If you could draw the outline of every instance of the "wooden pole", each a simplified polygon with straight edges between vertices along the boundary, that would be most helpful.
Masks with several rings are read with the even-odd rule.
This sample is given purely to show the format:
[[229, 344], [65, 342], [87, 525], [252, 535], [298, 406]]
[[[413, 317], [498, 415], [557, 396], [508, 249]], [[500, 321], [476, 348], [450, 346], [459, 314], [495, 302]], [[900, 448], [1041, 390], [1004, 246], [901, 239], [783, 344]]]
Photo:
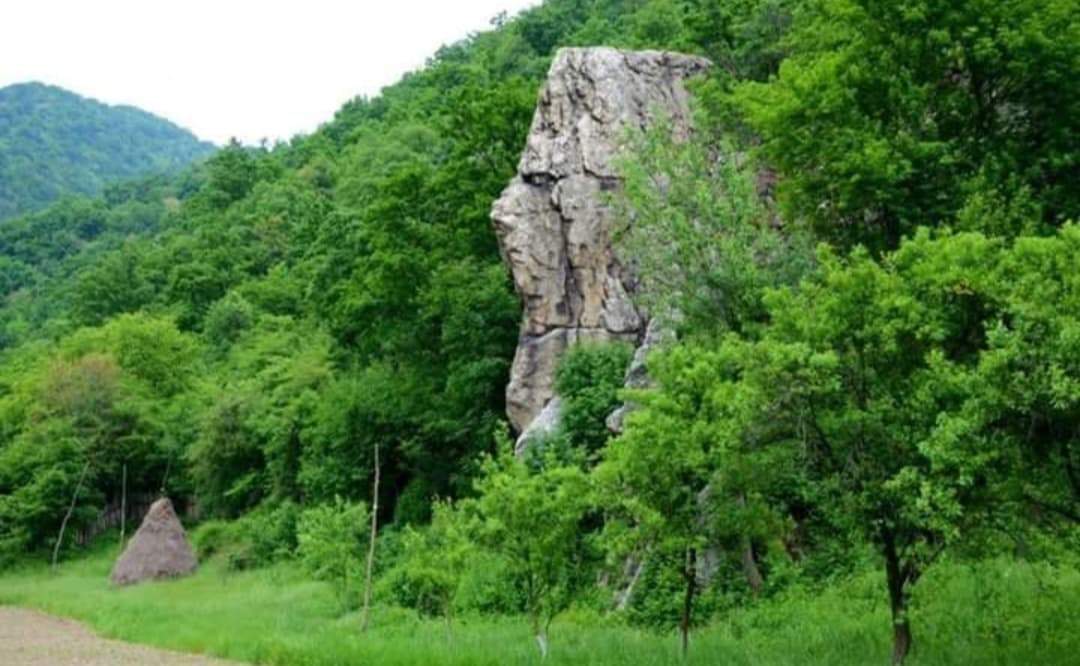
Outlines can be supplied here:
[[165, 497], [167, 495], [166, 490], [166, 486], [168, 478], [171, 469], [172, 455], [170, 451], [167, 461], [167, 465], [163, 477], [161, 484], [160, 493], [161, 497]]
[[126, 532], [126, 491], [127, 469], [126, 462], [122, 469], [122, 495], [121, 502], [120, 531], [120, 539], [119, 541], [121, 553], [123, 551]]
[[374, 450], [374, 474], [369, 546], [367, 555], [361, 631], [366, 632], [369, 624], [372, 575], [376, 544], [379, 495], [380, 467], [379, 454], [379, 446], [376, 442]]
[[55, 572], [58, 560], [58, 556], [63, 540], [67, 525], [74, 511], [79, 493], [91, 462], [87, 460], [81, 472], [70, 504], [62, 522], [57, 540], [53, 551], [51, 568]]

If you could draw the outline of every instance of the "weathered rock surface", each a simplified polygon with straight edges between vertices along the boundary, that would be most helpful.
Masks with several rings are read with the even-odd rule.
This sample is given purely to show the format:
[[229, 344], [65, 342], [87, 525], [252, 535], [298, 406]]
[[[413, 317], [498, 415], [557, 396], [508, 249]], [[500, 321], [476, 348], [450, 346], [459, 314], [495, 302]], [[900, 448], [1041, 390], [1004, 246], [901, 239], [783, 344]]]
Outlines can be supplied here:
[[118, 585], [127, 585], [155, 579], [179, 577], [192, 573], [197, 567], [197, 559], [188, 541], [183, 527], [168, 498], [161, 498], [152, 504], [142, 523], [112, 570], [111, 581]]
[[624, 52], [609, 48], [569, 48], [558, 51], [543, 89], [516, 176], [493, 207], [492, 215], [502, 254], [524, 306], [520, 337], [507, 390], [507, 412], [515, 430], [523, 433], [553, 397], [553, 380], [558, 358], [570, 345], [583, 340], [641, 342], [648, 319], [630, 300], [635, 288], [634, 274], [618, 259], [612, 247], [610, 215], [604, 203], [604, 193], [620, 186], [613, 164], [628, 128], [646, 129], [660, 114], [669, 118], [676, 135], [690, 131], [689, 99], [683, 80], [708, 68], [709, 62], [703, 58], [663, 52]]
[[[645, 333], [634, 354], [624, 380], [624, 387], [632, 389], [648, 388], [652, 383], [648, 373], [647, 360], [649, 353], [655, 349], [674, 340], [675, 334], [671, 327], [662, 323], [659, 319], [654, 318], [648, 322]], [[612, 432], [618, 434], [622, 432], [625, 417], [635, 406], [628, 403], [619, 407], [609, 415], [606, 421], [607, 428]]]
[[557, 431], [562, 415], [562, 400], [556, 395], [548, 402], [541, 411], [521, 433], [515, 443], [515, 454], [519, 456], [525, 452], [531, 442], [552, 435]]

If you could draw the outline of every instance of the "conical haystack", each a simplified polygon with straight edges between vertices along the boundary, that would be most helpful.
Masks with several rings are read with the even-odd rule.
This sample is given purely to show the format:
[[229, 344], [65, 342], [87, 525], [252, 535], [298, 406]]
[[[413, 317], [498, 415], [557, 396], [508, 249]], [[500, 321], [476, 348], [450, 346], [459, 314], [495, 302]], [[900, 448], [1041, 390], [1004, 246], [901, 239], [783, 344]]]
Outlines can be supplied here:
[[113, 568], [111, 580], [114, 584], [121, 585], [135, 584], [147, 580], [184, 576], [193, 572], [197, 567], [197, 559], [188, 541], [183, 527], [169, 499], [161, 498], [152, 505], [138, 530]]

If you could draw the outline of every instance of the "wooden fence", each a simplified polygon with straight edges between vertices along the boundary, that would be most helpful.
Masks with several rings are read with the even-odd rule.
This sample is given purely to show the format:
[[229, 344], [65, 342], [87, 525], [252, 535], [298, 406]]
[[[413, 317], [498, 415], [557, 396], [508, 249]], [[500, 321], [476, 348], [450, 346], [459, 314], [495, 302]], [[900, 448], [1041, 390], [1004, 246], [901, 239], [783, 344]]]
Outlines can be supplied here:
[[[92, 522], [76, 530], [74, 540], [80, 547], [89, 544], [94, 538], [107, 531], [120, 528], [122, 511], [120, 501], [114, 501], [106, 506]], [[150, 507], [160, 496], [155, 494], [141, 494], [128, 497], [126, 507], [126, 532], [129, 537], [137, 530]], [[181, 506], [174, 506], [185, 522], [197, 520], [199, 511], [197, 504], [192, 503]]]

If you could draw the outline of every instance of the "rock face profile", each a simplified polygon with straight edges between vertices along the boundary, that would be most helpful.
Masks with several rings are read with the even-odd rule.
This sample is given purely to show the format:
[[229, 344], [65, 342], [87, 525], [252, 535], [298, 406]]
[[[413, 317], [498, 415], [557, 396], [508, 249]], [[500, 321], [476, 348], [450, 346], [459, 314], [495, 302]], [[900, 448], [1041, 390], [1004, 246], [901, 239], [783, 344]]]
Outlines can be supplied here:
[[183, 527], [169, 499], [161, 498], [152, 505], [138, 530], [113, 568], [110, 579], [116, 585], [127, 585], [155, 579], [179, 577], [193, 573], [197, 567], [196, 557], [188, 541]]
[[541, 94], [517, 174], [492, 208], [492, 216], [502, 255], [524, 307], [520, 336], [506, 392], [508, 417], [518, 433], [526, 431], [553, 398], [554, 373], [561, 353], [576, 342], [625, 340], [638, 345], [644, 337], [648, 317], [630, 301], [635, 288], [635, 276], [616, 256], [612, 248], [610, 215], [605, 205], [605, 194], [621, 186], [613, 164], [628, 128], [646, 129], [660, 116], [667, 116], [676, 135], [689, 133], [691, 119], [685, 79], [706, 70], [711, 64], [703, 58], [656, 51], [628, 52], [607, 48], [569, 48], [558, 51]]

